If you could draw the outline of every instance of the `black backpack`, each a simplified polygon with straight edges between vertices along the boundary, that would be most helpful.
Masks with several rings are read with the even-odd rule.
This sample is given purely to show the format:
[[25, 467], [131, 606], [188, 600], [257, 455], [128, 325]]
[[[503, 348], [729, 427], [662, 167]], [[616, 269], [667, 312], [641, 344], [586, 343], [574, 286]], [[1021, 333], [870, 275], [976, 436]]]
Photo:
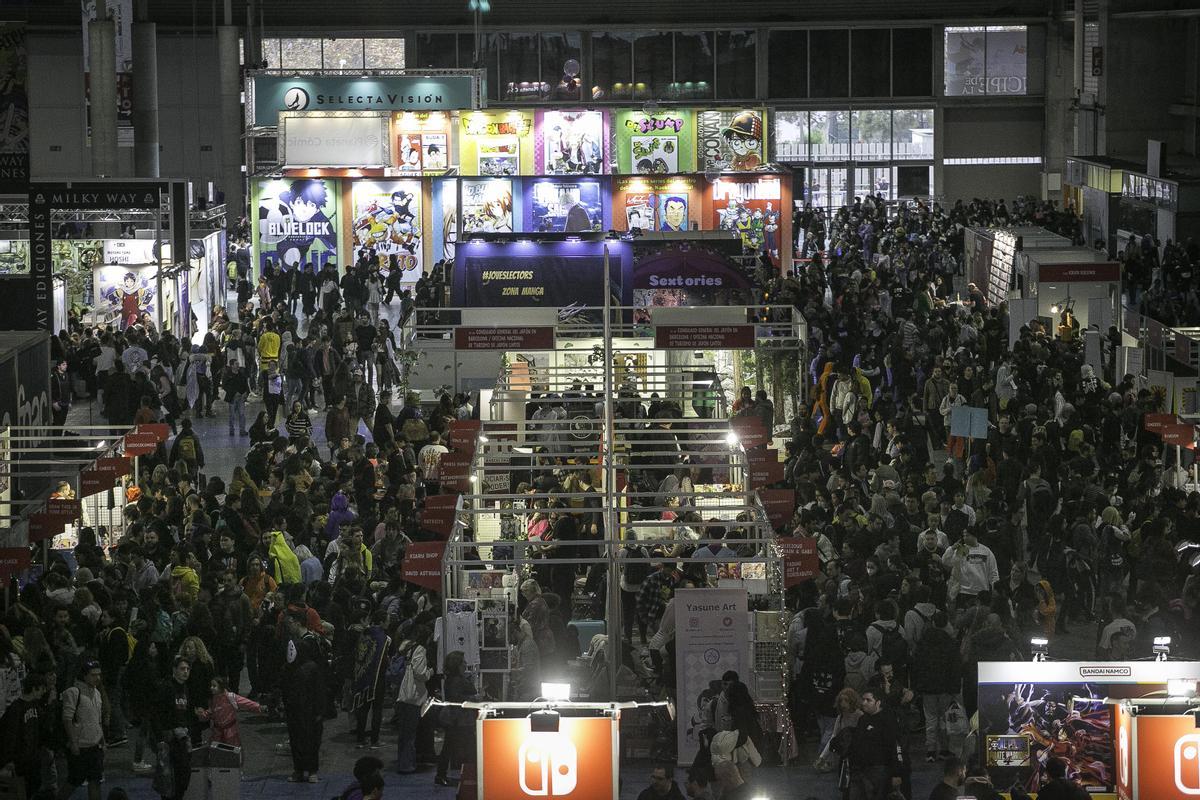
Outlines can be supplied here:
[[869, 626], [879, 631], [882, 636], [880, 651], [881, 657], [898, 668], [906, 664], [909, 659], [908, 645], [898, 627], [885, 627], [876, 622]]
[[625, 580], [628, 585], [640, 585], [649, 575], [651, 571], [649, 560], [645, 549], [639, 546], [626, 545], [626, 558], [624, 562]]

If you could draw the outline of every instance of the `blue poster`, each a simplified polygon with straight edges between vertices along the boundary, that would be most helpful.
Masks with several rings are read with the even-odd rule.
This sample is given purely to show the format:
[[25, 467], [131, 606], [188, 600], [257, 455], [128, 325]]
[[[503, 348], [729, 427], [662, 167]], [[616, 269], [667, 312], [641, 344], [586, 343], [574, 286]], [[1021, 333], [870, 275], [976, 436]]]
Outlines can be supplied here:
[[578, 179], [569, 181], [551, 180], [536, 180], [529, 183], [529, 202], [527, 206], [529, 217], [526, 221], [526, 232], [572, 232], [595, 231], [603, 229], [603, 212], [599, 182], [595, 180]]

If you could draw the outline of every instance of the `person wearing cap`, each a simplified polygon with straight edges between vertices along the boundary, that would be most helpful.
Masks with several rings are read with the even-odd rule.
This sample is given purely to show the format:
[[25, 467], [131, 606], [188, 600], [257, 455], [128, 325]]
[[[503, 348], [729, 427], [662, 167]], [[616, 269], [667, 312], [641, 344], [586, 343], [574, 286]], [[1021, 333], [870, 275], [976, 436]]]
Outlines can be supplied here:
[[80, 785], [87, 784], [89, 800], [99, 800], [104, 771], [104, 751], [106, 746], [103, 728], [105, 713], [104, 696], [100, 690], [101, 668], [99, 662], [89, 660], [82, 665], [79, 678], [74, 685], [64, 690], [62, 698], [62, 720], [68, 748], [67, 756], [68, 774], [62, 797], [69, 797]]

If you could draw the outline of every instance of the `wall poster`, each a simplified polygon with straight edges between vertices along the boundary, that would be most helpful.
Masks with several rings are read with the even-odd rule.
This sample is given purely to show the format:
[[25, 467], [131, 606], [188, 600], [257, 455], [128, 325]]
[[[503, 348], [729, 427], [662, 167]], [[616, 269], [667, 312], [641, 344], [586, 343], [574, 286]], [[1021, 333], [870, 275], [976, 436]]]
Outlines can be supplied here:
[[618, 226], [623, 222], [626, 230], [639, 228], [645, 231], [685, 231], [692, 228], [693, 211], [698, 213], [702, 199], [694, 190], [694, 181], [685, 178], [649, 179], [639, 178], [618, 179], [613, 195], [614, 209], [614, 224]]
[[4, 79], [0, 85], [0, 181], [0, 191], [16, 193], [23, 191], [29, 180], [29, 108], [27, 67], [26, 27], [23, 22], [7, 21], [0, 23], [0, 75]]
[[353, 219], [351, 237], [355, 258], [362, 248], [374, 249], [380, 267], [389, 268], [393, 257], [401, 272], [403, 282], [414, 283], [424, 272], [421, 202], [422, 188], [420, 180], [400, 180], [396, 181], [356, 181], [352, 187]]
[[544, 111], [541, 116], [542, 149], [543, 155], [542, 165], [544, 174], [601, 174], [604, 170], [604, 113], [600, 111]]
[[460, 161], [462, 175], [469, 175], [503, 177], [534, 173], [533, 128], [533, 112], [500, 111], [496, 112], [472, 112], [463, 115], [460, 142], [461, 156]]
[[697, 154], [698, 168], [702, 171], [754, 171], [765, 164], [767, 151], [767, 138], [764, 123], [766, 117], [765, 108], [743, 110], [731, 109], [697, 111]]
[[645, 175], [686, 173], [695, 171], [695, 113], [684, 109], [671, 109], [651, 115], [638, 111], [624, 111], [617, 114], [614, 123], [614, 139], [616, 150], [614, 171], [623, 174], [641, 174]]
[[310, 265], [315, 272], [328, 265], [337, 266], [338, 234], [337, 223], [338, 181], [329, 179], [309, 178], [292, 180], [276, 179], [258, 181], [254, 187], [253, 242], [260, 271], [268, 264], [285, 264], [290, 269], [300, 265]]
[[405, 112], [393, 115], [393, 128], [396, 138], [395, 155], [397, 168], [402, 172], [418, 174], [427, 173], [444, 173], [449, 163], [449, 124], [447, 115], [443, 112]]
[[95, 268], [96, 301], [105, 311], [118, 311], [120, 328], [125, 329], [144, 320], [156, 323], [156, 281], [157, 265], [138, 266], [116, 265], [108, 265]]
[[678, 589], [675, 594], [676, 636], [677, 759], [679, 764], [691, 764], [699, 748], [698, 738], [704, 727], [704, 706], [721, 691], [721, 675], [728, 670], [737, 671], [744, 682], [751, 683], [749, 652], [748, 596], [746, 589]]
[[738, 180], [719, 179], [713, 183], [713, 205], [718, 229], [734, 231], [738, 234], [747, 252], [767, 253], [777, 265], [779, 257], [779, 241], [781, 198], [781, 183], [778, 177], [761, 177], [756, 179]]
[[462, 182], [462, 229], [463, 233], [484, 232], [513, 232], [513, 181], [504, 179], [477, 180], [465, 179]]
[[600, 183], [597, 179], [582, 178], [577, 180], [535, 179], [527, 183], [525, 230], [531, 232], [569, 232], [598, 231], [603, 229], [603, 207]]

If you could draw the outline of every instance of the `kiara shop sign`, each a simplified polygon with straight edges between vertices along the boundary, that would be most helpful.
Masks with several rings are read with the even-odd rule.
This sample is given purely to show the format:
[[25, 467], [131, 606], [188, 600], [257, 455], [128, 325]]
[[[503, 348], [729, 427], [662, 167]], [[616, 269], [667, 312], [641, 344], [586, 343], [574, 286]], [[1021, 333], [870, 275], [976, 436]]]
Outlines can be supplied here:
[[307, 76], [293, 77], [271, 76], [253, 76], [251, 90], [253, 96], [251, 125], [276, 125], [279, 113], [284, 111], [299, 112], [316, 110], [377, 111], [424, 111], [469, 109], [474, 107], [473, 76], [401, 76], [355, 77]]

